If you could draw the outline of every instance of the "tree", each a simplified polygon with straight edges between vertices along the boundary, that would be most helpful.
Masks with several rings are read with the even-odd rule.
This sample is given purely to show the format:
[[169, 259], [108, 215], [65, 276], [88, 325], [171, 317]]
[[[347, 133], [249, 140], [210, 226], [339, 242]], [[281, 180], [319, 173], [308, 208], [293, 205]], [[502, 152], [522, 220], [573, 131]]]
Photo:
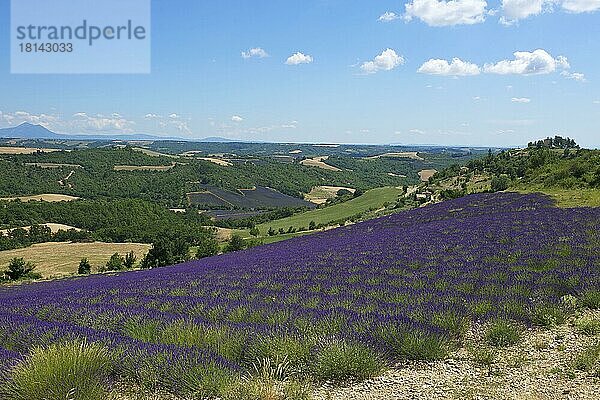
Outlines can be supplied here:
[[199, 244], [197, 248], [196, 254], [196, 258], [199, 259], [212, 256], [217, 255], [219, 251], [219, 245], [216, 240], [211, 238], [210, 240], [206, 240]]
[[157, 268], [172, 265], [186, 261], [190, 259], [189, 250], [189, 244], [184, 240], [180, 238], [160, 238], [153, 243], [153, 246], [143, 259], [140, 266], [144, 269]]
[[313, 230], [317, 229], [317, 226], [315, 221], [310, 221], [308, 229], [311, 230]]
[[83, 275], [87, 275], [91, 273], [91, 265], [88, 260], [87, 258], [84, 258], [80, 261], [78, 269], [78, 274]]
[[130, 252], [126, 254], [124, 259], [123, 261], [123, 265], [125, 269], [132, 269], [134, 266], [137, 259], [134, 252], [132, 251], [130, 251]]
[[503, 191], [508, 189], [510, 184], [510, 179], [508, 176], [504, 175], [499, 175], [501, 176], [494, 176], [492, 179], [491, 184], [491, 188], [492, 192], [494, 192]]
[[109, 271], [118, 271], [123, 270], [124, 266], [124, 258], [118, 253], [114, 253], [106, 264], [106, 270]]
[[40, 274], [33, 272], [36, 267], [33, 263], [29, 262], [25, 262], [24, 258], [13, 258], [10, 262], [7, 269], [4, 273], [8, 279], [14, 281], [22, 279], [37, 279], [42, 278]]
[[268, 235], [270, 236], [274, 236], [278, 233], [272, 228], [274, 227], [270, 227], [268, 231]]
[[242, 250], [246, 248], [246, 246], [243, 238], [239, 235], [238, 234], [234, 234], [231, 238], [225, 249], [225, 252], [232, 252]]
[[255, 236], [253, 237], [258, 237], [260, 234], [260, 230], [255, 225], [254, 227], [250, 229], [250, 235]]

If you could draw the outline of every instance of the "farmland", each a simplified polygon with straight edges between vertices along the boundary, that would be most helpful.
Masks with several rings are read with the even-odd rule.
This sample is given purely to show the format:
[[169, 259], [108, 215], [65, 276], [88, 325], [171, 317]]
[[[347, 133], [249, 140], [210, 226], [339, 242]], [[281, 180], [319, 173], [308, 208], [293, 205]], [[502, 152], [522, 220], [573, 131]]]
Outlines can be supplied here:
[[290, 227], [307, 229], [311, 221], [318, 225], [321, 224], [328, 224], [334, 221], [343, 220], [351, 217], [360, 214], [383, 207], [385, 203], [391, 203], [397, 200], [403, 193], [402, 188], [388, 187], [370, 190], [361, 196], [343, 203], [320, 209], [313, 210], [297, 214], [293, 216], [262, 224], [259, 227], [261, 234], [266, 234], [270, 227], [278, 231], [281, 227], [286, 230]]
[[23, 202], [36, 201], [53, 202], [74, 201], [80, 199], [77, 197], [61, 194], [38, 194], [40, 195], [22, 196], [6, 198], [1, 198], [0, 201], [6, 201], [19, 200]]
[[99, 381], [108, 391], [117, 378], [120, 384], [186, 397], [239, 399], [239, 386], [254, 382], [239, 378], [258, 368], [257, 360], [286, 360], [275, 379], [298, 383], [363, 379], [379, 374], [397, 361], [445, 359], [452, 350], [463, 347], [467, 332], [475, 325], [486, 332], [478, 347], [514, 345], [527, 327], [560, 325], [573, 310], [600, 307], [598, 259], [600, 208], [557, 209], [546, 196], [502, 193], [474, 195], [321, 233], [253, 249], [166, 268], [81, 279], [39, 283], [0, 290], [0, 345], [5, 365], [12, 364], [36, 345], [87, 339], [87, 346], [100, 345], [115, 359], [106, 378]]
[[78, 266], [82, 258], [87, 258], [93, 267], [93, 271], [97, 271], [97, 267], [104, 266], [111, 256], [116, 253], [123, 255], [131, 251], [135, 253], [138, 259], [141, 260], [151, 246], [146, 244], [128, 243], [104, 243], [100, 242], [88, 243], [58, 243], [51, 242], [47, 243], [35, 244], [29, 247], [25, 248], [0, 252], [0, 267], [5, 268], [12, 258], [23, 258], [28, 261], [33, 262], [36, 266], [36, 272], [41, 273], [43, 278], [48, 278], [72, 275], [76, 274]]

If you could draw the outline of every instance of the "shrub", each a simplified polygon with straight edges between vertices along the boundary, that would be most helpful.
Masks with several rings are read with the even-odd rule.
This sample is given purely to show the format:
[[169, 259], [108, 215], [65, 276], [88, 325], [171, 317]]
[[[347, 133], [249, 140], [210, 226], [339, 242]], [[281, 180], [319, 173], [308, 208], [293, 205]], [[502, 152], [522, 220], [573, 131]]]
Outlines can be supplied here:
[[600, 320], [595, 319], [587, 317], [588, 318], [583, 318], [577, 321], [576, 322], [576, 326], [578, 331], [586, 335], [592, 336], [600, 334]]
[[342, 381], [350, 379], [358, 379], [360, 380], [372, 377], [380, 373], [385, 368], [385, 362], [374, 350], [364, 345], [357, 343], [350, 343], [340, 340], [334, 339], [322, 344], [320, 349], [317, 353], [312, 366], [314, 375], [319, 379], [324, 380]]
[[591, 290], [582, 294], [580, 298], [580, 305], [591, 309], [599, 309], [600, 307], [600, 290]]
[[87, 344], [83, 342], [55, 344], [45, 348], [35, 348], [24, 361], [16, 366], [12, 371], [8, 387], [9, 398], [15, 400], [38, 400], [59, 399], [88, 400], [103, 400], [106, 396], [105, 385], [112, 368], [111, 356], [105, 348], [96, 344]]
[[394, 357], [409, 360], [438, 360], [447, 357], [448, 345], [447, 340], [442, 336], [431, 333], [420, 331], [414, 328], [397, 326], [386, 326], [381, 328], [380, 334], [382, 340], [391, 351]]
[[107, 271], [118, 271], [123, 270], [124, 266], [124, 258], [118, 253], [116, 253], [111, 256], [109, 260], [106, 264], [106, 268], [104, 269]]
[[495, 192], [504, 191], [508, 189], [510, 184], [510, 179], [508, 176], [504, 175], [499, 175], [501, 176], [494, 176], [491, 181], [491, 188], [492, 192]]
[[87, 258], [84, 258], [80, 261], [78, 269], [78, 274], [82, 275], [86, 275], [91, 273], [91, 265], [88, 260]]
[[125, 269], [132, 269], [134, 266], [137, 259], [134, 252], [132, 251], [130, 251], [130, 252], [126, 254], [123, 260], [123, 265]]
[[8, 279], [14, 281], [22, 279], [37, 279], [42, 278], [40, 274], [34, 272], [36, 265], [30, 262], [25, 262], [23, 258], [13, 258], [10, 262], [7, 269], [4, 273]]
[[261, 338], [251, 344], [247, 351], [249, 362], [253, 362], [258, 359], [285, 360], [289, 363], [294, 372], [301, 372], [307, 367], [310, 356], [311, 350], [314, 344], [313, 340], [304, 337], [280, 336], [273, 336]]
[[213, 256], [218, 254], [219, 250], [219, 245], [217, 241], [213, 239], [209, 240], [204, 240], [197, 248], [196, 254], [196, 258], [199, 259]]
[[598, 360], [600, 356], [600, 343], [590, 346], [585, 349], [575, 357], [573, 365], [575, 369], [582, 371], [590, 371], [597, 367]]
[[245, 245], [244, 240], [240, 235], [236, 234], [234, 234], [229, 241], [229, 242], [225, 248], [224, 252], [232, 252], [239, 251], [245, 249]]
[[564, 324], [566, 319], [566, 313], [561, 307], [549, 305], [543, 305], [534, 308], [532, 312], [531, 319], [532, 322], [537, 325], [546, 327]]
[[516, 344], [520, 340], [520, 335], [518, 330], [516, 326], [510, 322], [503, 320], [498, 320], [490, 325], [487, 329], [485, 336], [488, 343], [493, 346], [498, 347], [504, 347]]

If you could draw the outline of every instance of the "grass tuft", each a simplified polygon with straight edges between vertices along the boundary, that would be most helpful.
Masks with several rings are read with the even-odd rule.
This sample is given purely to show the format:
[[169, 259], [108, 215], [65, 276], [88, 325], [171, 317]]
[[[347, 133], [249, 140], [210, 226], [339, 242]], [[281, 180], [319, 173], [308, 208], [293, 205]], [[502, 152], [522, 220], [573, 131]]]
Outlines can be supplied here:
[[498, 320], [492, 323], [487, 329], [485, 334], [486, 340], [489, 344], [495, 347], [504, 347], [513, 345], [517, 343], [520, 339], [520, 335], [517, 327], [512, 323], [508, 321], [502, 320]]
[[385, 369], [385, 362], [381, 356], [374, 350], [364, 345], [357, 343], [351, 343], [341, 340], [334, 339], [323, 343], [317, 353], [312, 365], [314, 376], [320, 380], [343, 381], [354, 379], [361, 380], [369, 378], [377, 375]]
[[585, 317], [575, 322], [576, 327], [579, 332], [589, 336], [594, 336], [600, 334], [600, 320], [595, 319], [590, 317]]
[[580, 298], [580, 305], [587, 308], [594, 309], [600, 309], [600, 290], [591, 290], [582, 294]]

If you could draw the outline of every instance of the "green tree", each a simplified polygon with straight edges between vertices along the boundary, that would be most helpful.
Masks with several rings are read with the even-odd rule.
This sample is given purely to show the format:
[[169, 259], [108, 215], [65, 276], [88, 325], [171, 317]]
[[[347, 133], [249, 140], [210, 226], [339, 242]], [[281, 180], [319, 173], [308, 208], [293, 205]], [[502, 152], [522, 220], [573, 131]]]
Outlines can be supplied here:
[[218, 243], [215, 239], [211, 238], [204, 241], [199, 244], [197, 248], [196, 254], [196, 258], [199, 259], [212, 256], [217, 255], [219, 251], [219, 247]]
[[232, 252], [242, 250], [246, 248], [246, 246], [244, 240], [240, 235], [237, 234], [233, 234], [231, 238], [225, 249], [226, 252]]
[[499, 175], [501, 176], [495, 176], [492, 178], [491, 185], [491, 189], [494, 193], [495, 192], [503, 191], [508, 189], [510, 185], [510, 179], [508, 176], [504, 175]]
[[87, 275], [91, 273], [91, 265], [87, 258], [84, 258], [80, 261], [78, 269], [78, 274], [83, 275]]
[[277, 233], [273, 227], [270, 227], [268, 231], [268, 235], [271, 236], [275, 236]]
[[130, 252], [126, 254], [124, 259], [123, 261], [123, 265], [125, 269], [131, 269], [134, 267], [136, 260], [137, 262], [137, 257], [136, 257], [134, 252], [132, 251], [130, 251]]
[[153, 243], [153, 246], [141, 262], [141, 268], [145, 269], [156, 268], [172, 265], [179, 263], [184, 262], [189, 260], [189, 244], [181, 238], [161, 238]]
[[258, 237], [260, 234], [260, 230], [255, 225], [254, 227], [250, 229], [250, 235], [255, 236], [253, 237]]
[[118, 253], [114, 253], [106, 264], [106, 270], [109, 271], [118, 271], [123, 270], [124, 266], [124, 258]]
[[311, 230], [313, 230], [317, 229], [317, 225], [315, 221], [310, 221], [308, 229]]
[[42, 278], [40, 274], [33, 272], [36, 267], [34, 263], [29, 262], [25, 262], [24, 258], [13, 258], [10, 262], [7, 269], [4, 273], [8, 279], [14, 281], [22, 279], [37, 279]]

